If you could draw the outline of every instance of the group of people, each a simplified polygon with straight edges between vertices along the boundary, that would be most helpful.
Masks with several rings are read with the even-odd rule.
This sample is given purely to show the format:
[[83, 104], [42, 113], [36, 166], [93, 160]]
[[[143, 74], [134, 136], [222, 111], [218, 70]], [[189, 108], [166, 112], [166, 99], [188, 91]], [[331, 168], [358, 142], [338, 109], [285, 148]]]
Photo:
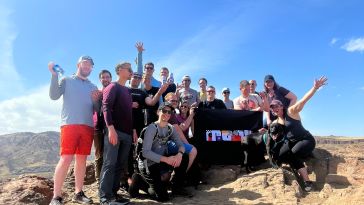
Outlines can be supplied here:
[[[186, 176], [195, 163], [198, 151], [193, 144], [193, 133], [195, 109], [229, 109], [265, 112], [266, 126], [277, 123], [285, 127], [285, 142], [278, 151], [277, 160], [281, 163], [287, 163], [297, 171], [306, 183], [307, 187], [311, 185], [306, 168], [300, 158], [310, 154], [315, 146], [315, 141], [311, 134], [302, 126], [299, 114], [305, 104], [322, 85], [326, 84], [327, 78], [323, 77], [315, 81], [313, 86], [300, 101], [291, 91], [279, 86], [272, 75], [267, 75], [264, 79], [264, 91], [259, 93], [255, 89], [257, 85], [255, 80], [241, 80], [240, 85], [241, 96], [230, 100], [230, 88], [222, 89], [223, 100], [217, 99], [215, 87], [207, 84], [207, 78], [201, 78], [197, 81], [201, 90], [197, 91], [191, 88], [191, 76], [184, 75], [180, 85], [174, 83], [173, 76], [165, 66], [160, 69], [160, 81], [152, 77], [155, 70], [153, 62], [149, 62], [143, 65], [142, 56], [144, 49], [143, 43], [137, 43], [136, 48], [138, 52], [137, 65], [137, 71], [133, 72], [130, 62], [119, 63], [114, 67], [117, 79], [113, 82], [111, 71], [103, 70], [98, 74], [102, 86], [100, 90], [92, 83], [88, 79], [94, 65], [93, 59], [89, 56], [81, 56], [77, 63], [77, 70], [74, 75], [60, 79], [54, 68], [55, 62], [48, 63], [48, 68], [52, 75], [49, 95], [52, 100], [56, 100], [63, 96], [61, 120], [60, 149], [60, 159], [56, 167], [54, 175], [54, 192], [51, 205], [63, 204], [61, 189], [71, 162], [75, 156], [75, 194], [72, 200], [76, 202], [89, 204], [93, 202], [82, 190], [86, 167], [86, 160], [91, 151], [92, 143], [95, 150], [95, 176], [99, 186], [100, 205], [119, 204], [127, 204], [130, 200], [117, 194], [122, 185], [129, 193], [130, 197], [138, 197], [140, 189], [159, 201], [166, 201], [170, 199], [169, 188], [173, 195], [192, 196], [184, 187]], [[142, 139], [142, 150], [140, 154], [136, 153], [135, 145]], [[267, 128], [263, 128], [258, 132], [265, 132]]]

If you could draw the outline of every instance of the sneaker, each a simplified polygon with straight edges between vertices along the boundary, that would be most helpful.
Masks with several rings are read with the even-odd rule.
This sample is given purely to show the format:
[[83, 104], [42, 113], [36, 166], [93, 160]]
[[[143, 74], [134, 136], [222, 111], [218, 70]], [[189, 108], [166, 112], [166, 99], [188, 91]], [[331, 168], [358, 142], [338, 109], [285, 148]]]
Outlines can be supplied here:
[[188, 198], [193, 197], [193, 194], [184, 188], [172, 188], [172, 194], [173, 196], [177, 196], [188, 197]]
[[304, 184], [304, 189], [307, 193], [308, 192], [312, 191], [313, 187], [313, 182], [311, 181], [305, 181]]
[[75, 195], [72, 200], [72, 202], [75, 202], [85, 204], [89, 204], [93, 203], [92, 199], [88, 198], [84, 193], [83, 191], [78, 192], [80, 193], [75, 194]]
[[58, 196], [54, 198], [53, 198], [50, 203], [49, 205], [63, 205], [63, 198]]

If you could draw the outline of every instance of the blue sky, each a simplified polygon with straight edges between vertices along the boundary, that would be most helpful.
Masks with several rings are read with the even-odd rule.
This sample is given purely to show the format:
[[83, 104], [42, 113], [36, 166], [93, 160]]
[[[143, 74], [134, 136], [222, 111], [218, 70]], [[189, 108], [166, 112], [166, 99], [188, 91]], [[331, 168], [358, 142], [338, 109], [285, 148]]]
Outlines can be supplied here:
[[364, 128], [362, 124], [364, 93], [364, 28], [362, 24], [364, 2], [358, 1], [303, 0], [299, 1], [228, 0], [194, 1], [190, 0], [178, 1], [157, 0], [153, 1], [70, 1], [40, 1], [1, 0], [0, 5], [0, 134], [22, 131], [30, 131], [39, 132], [49, 130], [59, 130], [61, 101], [51, 101], [48, 96], [50, 74], [47, 69], [47, 64], [51, 59], [61, 65], [69, 76], [75, 71], [78, 57], [83, 54], [91, 55], [96, 63], [90, 79], [100, 87], [97, 77], [98, 72], [105, 67], [113, 72], [116, 62], [125, 61], [134, 62], [136, 55], [135, 42], [143, 40], [145, 47], [144, 62], [151, 61], [155, 63], [158, 72], [161, 66], [166, 66], [173, 72], [178, 82], [184, 74], [192, 75], [192, 86], [198, 89], [197, 80], [202, 76], [208, 78], [208, 84], [213, 85], [220, 91], [224, 87], [230, 87], [232, 99], [239, 95], [239, 82], [244, 79], [256, 79], [258, 83], [258, 90], [262, 90], [263, 79], [266, 74], [273, 74], [279, 84], [294, 92], [300, 99], [312, 85], [314, 79], [325, 74], [329, 79], [328, 85], [319, 91], [305, 107], [301, 115], [305, 127], [316, 135], [364, 136]]

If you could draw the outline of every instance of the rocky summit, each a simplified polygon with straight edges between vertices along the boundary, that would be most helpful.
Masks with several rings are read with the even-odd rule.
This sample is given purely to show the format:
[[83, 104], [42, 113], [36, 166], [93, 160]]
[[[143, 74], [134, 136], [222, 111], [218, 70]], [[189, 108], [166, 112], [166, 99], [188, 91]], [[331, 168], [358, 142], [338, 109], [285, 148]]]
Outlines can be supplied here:
[[[299, 181], [287, 166], [279, 169], [268, 168], [268, 164], [263, 164], [258, 171], [247, 174], [244, 169], [234, 166], [217, 166], [204, 173], [206, 179], [208, 184], [196, 187], [187, 187], [194, 193], [194, 197], [188, 198], [177, 197], [165, 204], [266, 204], [343, 204], [347, 205], [352, 204], [364, 204], [364, 142], [350, 143], [336, 143], [336, 138], [334, 143], [319, 144], [315, 150], [312, 158], [307, 159], [306, 163], [309, 168], [310, 178], [315, 182], [313, 191], [308, 193], [303, 191]], [[48, 204], [52, 195], [52, 181], [46, 178], [32, 175], [22, 175], [15, 178], [5, 180], [0, 183], [0, 204]], [[93, 166], [90, 162], [87, 167], [84, 192], [89, 196], [97, 203], [98, 199], [97, 183], [95, 181], [93, 173]], [[63, 189], [66, 204], [72, 204], [71, 199], [73, 195], [73, 173], [71, 168]], [[135, 204], [156, 204], [155, 201], [143, 197], [130, 200]], [[120, 190], [119, 193], [127, 197], [127, 192]]]

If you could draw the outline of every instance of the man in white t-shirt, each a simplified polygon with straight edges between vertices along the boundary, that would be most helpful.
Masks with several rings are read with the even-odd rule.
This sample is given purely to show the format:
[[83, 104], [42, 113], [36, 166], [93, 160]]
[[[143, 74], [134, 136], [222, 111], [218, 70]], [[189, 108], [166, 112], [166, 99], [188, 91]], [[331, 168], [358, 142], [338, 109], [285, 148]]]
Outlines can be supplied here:
[[265, 95], [262, 96], [262, 97], [254, 93], [250, 93], [250, 85], [248, 81], [243, 79], [240, 83], [240, 87], [241, 95], [233, 100], [234, 104], [234, 109], [237, 110], [261, 111], [269, 111], [269, 106]]

